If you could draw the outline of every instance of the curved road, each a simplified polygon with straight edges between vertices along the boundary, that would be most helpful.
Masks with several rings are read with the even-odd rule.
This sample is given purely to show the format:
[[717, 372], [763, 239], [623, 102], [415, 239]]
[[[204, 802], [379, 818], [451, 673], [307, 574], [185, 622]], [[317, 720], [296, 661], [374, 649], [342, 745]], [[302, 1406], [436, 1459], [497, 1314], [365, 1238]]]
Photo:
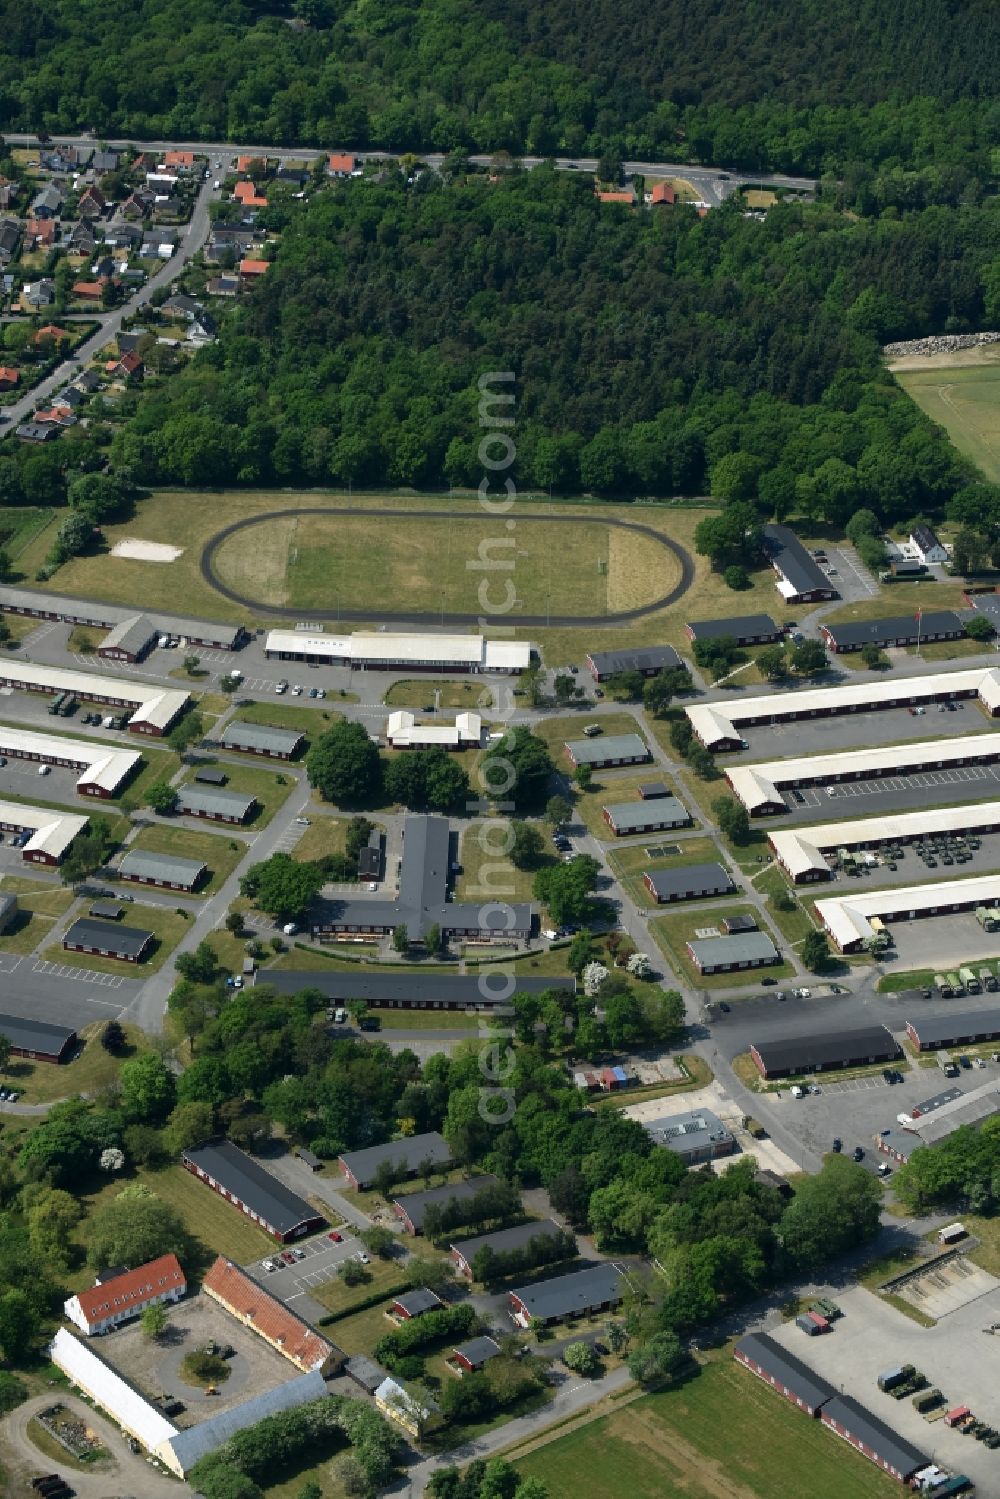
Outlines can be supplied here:
[[[15, 1455], [14, 1470], [22, 1469], [29, 1477], [56, 1472], [66, 1479], [79, 1499], [107, 1499], [113, 1495], [141, 1494], [144, 1499], [177, 1499], [188, 1487], [159, 1471], [142, 1456], [132, 1453], [119, 1429], [100, 1412], [60, 1388], [33, 1398], [16, 1408], [3, 1422], [3, 1437]], [[27, 1433], [28, 1421], [57, 1400], [95, 1432], [112, 1455], [111, 1461], [96, 1471], [73, 1467], [43, 1455], [34, 1445]]]
[[[578, 626], [598, 627], [628, 623], [672, 605], [686, 593], [693, 581], [694, 569], [690, 555], [674, 541], [648, 526], [601, 516], [601, 523], [632, 531], [663, 546], [680, 563], [681, 575], [678, 584], [666, 594], [647, 604], [631, 610], [602, 615], [511, 615], [509, 622], [521, 626]], [[215, 571], [215, 558], [220, 547], [235, 534], [262, 523], [303, 515], [360, 516], [373, 520], [373, 512], [360, 506], [352, 507], [297, 507], [266, 513], [235, 522], [216, 534], [205, 546], [200, 562], [201, 575], [208, 585], [231, 601], [255, 613], [284, 619], [295, 611], [286, 606], [265, 605], [226, 586]], [[444, 624], [470, 624], [479, 622], [482, 613], [445, 613], [435, 610], [392, 612], [380, 611], [379, 617], [389, 623], [420, 624], [432, 617]], [[316, 620], [366, 621], [371, 618], [371, 610], [342, 609], [322, 610], [309, 607], [307, 613]], [[409, 517], [440, 519], [444, 513], [448, 519], [483, 519], [482, 510], [453, 510], [422, 509], [399, 512]], [[564, 524], [578, 524], [583, 518], [576, 515], [549, 515], [530, 513], [518, 515], [518, 522], [547, 521]], [[395, 512], [385, 512], [385, 518], [390, 521], [397, 518]]]

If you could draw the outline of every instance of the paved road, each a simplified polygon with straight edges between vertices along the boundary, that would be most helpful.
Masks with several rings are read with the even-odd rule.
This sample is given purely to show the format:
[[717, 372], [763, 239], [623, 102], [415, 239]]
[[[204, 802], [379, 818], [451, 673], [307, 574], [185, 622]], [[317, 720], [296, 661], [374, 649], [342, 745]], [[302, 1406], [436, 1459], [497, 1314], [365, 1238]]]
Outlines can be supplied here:
[[[144, 1499], [176, 1499], [179, 1493], [188, 1491], [186, 1484], [179, 1489], [177, 1480], [160, 1473], [142, 1456], [131, 1453], [121, 1432], [97, 1410], [60, 1389], [30, 1400], [18, 1407], [4, 1422], [3, 1436], [14, 1453], [16, 1467], [22, 1466], [27, 1477], [57, 1472], [69, 1482], [78, 1499], [109, 1499], [109, 1495], [126, 1494], [142, 1495]], [[99, 1436], [112, 1455], [112, 1461], [93, 1473], [69, 1467], [39, 1453], [28, 1436], [26, 1429], [31, 1418], [51, 1404], [55, 1399], [68, 1408]]]
[[93, 314], [99, 324], [98, 328], [74, 353], [73, 358], [60, 364], [55, 371], [29, 390], [17, 401], [3, 408], [3, 415], [12, 428], [23, 421], [57, 389], [68, 383], [69, 379], [116, 336], [125, 320], [131, 318], [147, 304], [155, 291], [172, 283], [186, 264], [207, 240], [210, 229], [209, 202], [214, 192], [210, 179], [205, 181], [197, 197], [190, 221], [173, 255], [127, 302], [107, 312]]

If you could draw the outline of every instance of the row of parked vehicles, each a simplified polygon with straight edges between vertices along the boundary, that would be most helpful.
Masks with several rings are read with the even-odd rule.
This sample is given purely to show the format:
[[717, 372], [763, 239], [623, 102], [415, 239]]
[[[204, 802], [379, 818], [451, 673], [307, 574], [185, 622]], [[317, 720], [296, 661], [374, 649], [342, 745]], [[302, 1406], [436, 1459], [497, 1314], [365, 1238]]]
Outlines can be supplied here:
[[74, 1493], [68, 1483], [57, 1474], [53, 1473], [48, 1475], [41, 1475], [31, 1480], [31, 1487], [44, 1499], [65, 1499]]
[[[941, 998], [960, 997], [966, 994], [978, 994], [984, 991], [997, 992], [1000, 988], [1000, 981], [991, 969], [987, 967], [980, 968], [978, 973], [968, 966], [964, 966], [956, 971], [934, 974], [934, 986]], [[926, 997], [930, 996], [929, 989]]]
[[262, 1260], [262, 1267], [268, 1274], [305, 1259], [305, 1253], [300, 1247], [283, 1251], [279, 1254]]

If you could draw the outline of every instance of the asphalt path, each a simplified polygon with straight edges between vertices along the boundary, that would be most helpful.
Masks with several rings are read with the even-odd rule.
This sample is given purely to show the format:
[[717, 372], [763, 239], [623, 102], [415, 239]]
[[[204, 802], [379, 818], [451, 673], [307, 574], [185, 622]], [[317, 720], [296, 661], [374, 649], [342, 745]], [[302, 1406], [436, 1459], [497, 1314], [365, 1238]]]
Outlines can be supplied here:
[[[670, 551], [680, 565], [681, 578], [673, 589], [650, 603], [629, 611], [599, 615], [519, 614], [511, 621], [519, 626], [553, 626], [574, 625], [596, 627], [627, 623], [669, 607], [685, 594], [693, 582], [694, 568], [690, 555], [674, 541], [648, 526], [601, 516], [600, 523], [632, 531]], [[217, 533], [205, 546], [200, 561], [201, 575], [206, 583], [229, 600], [258, 614], [287, 618], [289, 607], [265, 605], [230, 588], [221, 581], [214, 565], [218, 549], [234, 535], [270, 521], [307, 515], [372, 517], [371, 509], [361, 506], [344, 507], [297, 507], [264, 513], [235, 522]], [[379, 617], [389, 623], [424, 623], [431, 618], [442, 624], [471, 624], [480, 622], [481, 613], [447, 613], [426, 611], [381, 612]], [[365, 621], [371, 618], [371, 609], [353, 610], [346, 609], [326, 610], [310, 608], [307, 612], [312, 619]], [[574, 515], [547, 515], [529, 512], [518, 514], [516, 524], [523, 525], [537, 520], [565, 525], [579, 525], [581, 517]], [[447, 510], [449, 520], [467, 519], [482, 520], [482, 510]], [[443, 514], [437, 509], [406, 510], [406, 517], [437, 519]], [[388, 512], [385, 518], [390, 524], [393, 518]]]

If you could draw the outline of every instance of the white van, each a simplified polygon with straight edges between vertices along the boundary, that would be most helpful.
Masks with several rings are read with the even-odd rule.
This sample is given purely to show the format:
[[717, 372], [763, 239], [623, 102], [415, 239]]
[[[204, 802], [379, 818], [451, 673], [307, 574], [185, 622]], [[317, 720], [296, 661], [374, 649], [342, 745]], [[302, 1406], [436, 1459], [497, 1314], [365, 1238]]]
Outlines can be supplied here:
[[45, 776], [50, 773], [51, 767], [48, 763], [40, 764], [38, 768], [38, 775]]
[[347, 1010], [341, 1007], [336, 1009], [333, 1017], [336, 1024], [345, 1024], [347, 1020]]
[[298, 930], [297, 924], [293, 922], [289, 922], [284, 925], [282, 929], [283, 933], [287, 936], [294, 935]]
[[798, 1085], [793, 1085], [791, 1089], [791, 1094], [793, 1098], [800, 1099], [804, 1096], [804, 1091], [802, 1087]]

